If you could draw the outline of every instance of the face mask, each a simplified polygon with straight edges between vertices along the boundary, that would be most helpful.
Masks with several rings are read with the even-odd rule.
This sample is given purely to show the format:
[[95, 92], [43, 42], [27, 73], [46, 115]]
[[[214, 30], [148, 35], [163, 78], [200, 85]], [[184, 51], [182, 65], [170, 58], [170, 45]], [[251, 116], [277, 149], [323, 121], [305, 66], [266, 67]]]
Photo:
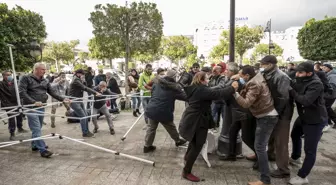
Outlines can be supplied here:
[[260, 73], [261, 72], [264, 72], [265, 70], [265, 68], [259, 68]]
[[240, 77], [239, 82], [243, 85], [246, 83], [244, 79], [242, 78], [241, 79]]
[[7, 81], [11, 82], [12, 80], [13, 82], [13, 77], [12, 76], [8, 76], [7, 79]]
[[296, 81], [298, 82], [302, 82], [312, 77], [310, 76], [305, 76], [301, 77], [295, 77]]

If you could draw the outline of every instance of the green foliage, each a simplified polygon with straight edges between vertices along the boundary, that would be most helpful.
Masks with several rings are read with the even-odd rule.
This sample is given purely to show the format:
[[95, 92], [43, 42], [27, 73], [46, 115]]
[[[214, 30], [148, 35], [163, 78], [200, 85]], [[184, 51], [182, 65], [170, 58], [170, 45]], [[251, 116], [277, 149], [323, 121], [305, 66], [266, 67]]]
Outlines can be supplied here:
[[298, 45], [300, 54], [303, 58], [315, 61], [326, 60], [336, 60], [336, 49], [335, 45], [336, 39], [336, 18], [332, 18], [327, 17], [326, 19], [317, 21], [314, 19], [310, 19], [305, 25], [298, 33]]
[[47, 35], [46, 30], [45, 24], [42, 16], [37, 13], [27, 10], [23, 9], [22, 7], [18, 6], [10, 10], [6, 4], [0, 2], [0, 69], [11, 68], [10, 56], [8, 46], [5, 44], [11, 44], [15, 46], [13, 49], [13, 56], [15, 64], [16, 70], [21, 71], [25, 71], [31, 68], [35, 61], [29, 54], [30, 48], [30, 43], [35, 40], [40, 43], [45, 39]]
[[76, 65], [75, 63], [74, 70], [74, 71], [80, 69], [87, 70], [88, 66], [85, 64], [81, 63], [77, 63]]
[[229, 55], [229, 32], [227, 31], [223, 31], [223, 33], [221, 35], [220, 43], [213, 48], [210, 54], [211, 59], [212, 58], [223, 59], [225, 55]]
[[180, 61], [184, 59], [188, 59], [189, 64], [191, 62], [197, 59], [196, 58], [197, 49], [187, 37], [183, 36], [171, 36], [169, 37], [165, 37], [162, 42], [163, 54], [165, 56], [170, 60], [176, 64]]
[[78, 59], [80, 62], [84, 62], [89, 59], [89, 53], [87, 52], [79, 52], [78, 55]]
[[[256, 56], [260, 56], [260, 58], [265, 57], [263, 56], [269, 55], [269, 45], [267, 44], [258, 44], [256, 47], [254, 52]], [[273, 44], [274, 48], [272, 49], [271, 50], [271, 54], [277, 56], [282, 56], [283, 52], [283, 50], [278, 44], [274, 43]]]
[[199, 63], [201, 62], [199, 58], [198, 58], [196, 53], [192, 53], [194, 54], [190, 54], [187, 58], [186, 62], [184, 63], [184, 67], [189, 68], [195, 63], [197, 62]]
[[104, 69], [106, 67], [103, 65], [98, 65], [98, 69]]
[[251, 63], [250, 59], [246, 58], [243, 58], [242, 63], [244, 65], [251, 65]]

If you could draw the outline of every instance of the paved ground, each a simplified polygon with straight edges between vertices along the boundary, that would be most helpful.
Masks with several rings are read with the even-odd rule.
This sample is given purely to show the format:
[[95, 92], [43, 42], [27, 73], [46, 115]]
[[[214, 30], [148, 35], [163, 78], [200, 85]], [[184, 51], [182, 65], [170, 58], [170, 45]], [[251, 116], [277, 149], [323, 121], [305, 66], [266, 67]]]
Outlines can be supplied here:
[[[162, 126], [159, 127], [155, 141], [158, 150], [152, 154], [142, 154], [144, 139], [143, 120], [136, 125], [124, 142], [120, 140], [121, 137], [135, 120], [136, 118], [132, 117], [131, 112], [122, 112], [115, 122], [116, 136], [110, 136], [107, 125], [103, 117], [99, 120], [100, 132], [96, 134], [96, 138], [87, 139], [86, 142], [122, 152], [128, 154], [154, 161], [156, 162], [156, 167], [136, 161], [131, 160], [111, 154], [67, 140], [48, 140], [46, 141], [52, 151], [58, 154], [50, 159], [41, 158], [38, 154], [31, 151], [29, 147], [29, 143], [21, 144], [6, 148], [0, 149], [0, 184], [11, 184], [26, 185], [39, 184], [43, 185], [52, 184], [95, 184], [136, 185], [134, 184], [147, 185], [165, 184], [174, 185], [191, 185], [192, 183], [181, 179], [181, 170], [183, 165], [182, 158], [186, 149], [176, 148], [174, 144]], [[197, 184], [220, 185], [235, 185], [246, 184], [248, 180], [254, 180], [258, 178], [258, 173], [251, 169], [252, 163], [244, 159], [236, 162], [227, 162], [219, 161], [215, 155], [209, 157], [213, 168], [207, 168], [205, 163], [200, 157], [194, 168], [193, 172], [206, 180]], [[314, 169], [309, 177], [311, 184], [316, 185], [331, 185], [336, 184], [336, 130], [333, 130], [324, 135], [319, 147], [318, 158]], [[51, 129], [49, 119], [47, 116], [45, 121], [49, 124], [43, 128], [43, 133], [47, 134], [55, 132], [75, 138], [81, 138], [80, 128], [79, 124], [67, 124], [64, 119], [58, 119], [56, 129]], [[2, 125], [0, 128], [0, 142], [7, 141], [8, 135], [7, 126]], [[176, 110], [176, 123], [178, 123], [184, 107], [182, 103], [177, 103]], [[273, 179], [273, 184], [278, 185], [285, 185], [288, 179], [279, 180]], [[30, 137], [30, 134], [22, 134], [17, 136], [21, 139]], [[292, 174], [294, 176], [298, 169], [293, 167]], [[64, 109], [60, 108], [58, 112], [63, 115]], [[244, 152], [249, 154], [249, 152], [244, 145]]]

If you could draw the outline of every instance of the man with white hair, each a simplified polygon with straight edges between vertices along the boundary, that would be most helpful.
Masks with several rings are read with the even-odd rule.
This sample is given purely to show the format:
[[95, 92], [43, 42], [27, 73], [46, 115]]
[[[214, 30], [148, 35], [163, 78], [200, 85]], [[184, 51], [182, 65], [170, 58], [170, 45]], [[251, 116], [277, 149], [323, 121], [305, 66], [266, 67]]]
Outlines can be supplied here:
[[[46, 66], [42, 63], [36, 63], [34, 66], [34, 70], [32, 74], [29, 74], [22, 77], [19, 84], [19, 89], [20, 95], [23, 100], [23, 105], [35, 104], [35, 107], [40, 107], [47, 102], [48, 98], [47, 92], [51, 97], [63, 102], [68, 103], [69, 101], [56, 93], [52, 88], [48, 80], [43, 77], [46, 71]], [[43, 120], [44, 116], [42, 115], [45, 110], [44, 108], [39, 108], [41, 109], [37, 109], [38, 113], [32, 111], [31, 110], [27, 116], [28, 120], [28, 124], [32, 132], [32, 138], [36, 138], [41, 136], [41, 129], [43, 124]], [[32, 151], [39, 151], [42, 157], [49, 158], [53, 153], [47, 150], [48, 148], [43, 140], [32, 141]]]

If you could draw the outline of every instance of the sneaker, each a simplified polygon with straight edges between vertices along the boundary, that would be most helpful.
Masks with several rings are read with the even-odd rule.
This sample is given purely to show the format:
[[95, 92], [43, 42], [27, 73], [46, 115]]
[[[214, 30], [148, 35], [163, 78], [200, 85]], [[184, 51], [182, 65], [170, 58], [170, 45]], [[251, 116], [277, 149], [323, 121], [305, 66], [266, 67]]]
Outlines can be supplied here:
[[[34, 152], [38, 151], [38, 148], [36, 147], [32, 147], [32, 151], [34, 151]], [[46, 145], [45, 148], [46, 149], [50, 148]]]
[[294, 185], [302, 185], [309, 184], [309, 182], [307, 178], [302, 178], [298, 176], [291, 178], [289, 182], [289, 184]]
[[133, 111], [133, 115], [134, 117], [138, 117], [137, 112], [135, 111]]
[[191, 173], [182, 173], [182, 177], [187, 180], [194, 182], [199, 182], [200, 180], [200, 178], [196, 176]]
[[20, 133], [28, 133], [28, 131], [22, 128], [19, 128], [18, 131]]
[[93, 131], [93, 133], [98, 133], [98, 128], [95, 128]]
[[175, 143], [176, 147], [184, 145], [187, 141], [183, 139], [179, 139], [179, 141]]
[[322, 132], [327, 132], [330, 128], [332, 126], [328, 125], [324, 127]]
[[82, 135], [84, 136], [82, 137], [89, 137], [87, 138], [94, 137], [94, 134], [90, 132], [87, 133]]
[[276, 170], [275, 170], [270, 173], [271, 177], [276, 178], [286, 178], [290, 177], [290, 173], [286, 173], [281, 171], [278, 169]]
[[53, 154], [53, 153], [47, 150], [45, 151], [40, 154], [42, 156], [40, 157], [48, 158], [52, 156]]
[[299, 158], [295, 160], [291, 158], [290, 157], [289, 162], [290, 164], [299, 166], [302, 165], [303, 162], [302, 162], [301, 158]]
[[143, 150], [144, 153], [147, 153], [152, 152], [156, 150], [156, 146], [150, 146], [146, 147], [146, 145]]
[[115, 133], [114, 129], [110, 129], [110, 134], [112, 135], [116, 134]]

